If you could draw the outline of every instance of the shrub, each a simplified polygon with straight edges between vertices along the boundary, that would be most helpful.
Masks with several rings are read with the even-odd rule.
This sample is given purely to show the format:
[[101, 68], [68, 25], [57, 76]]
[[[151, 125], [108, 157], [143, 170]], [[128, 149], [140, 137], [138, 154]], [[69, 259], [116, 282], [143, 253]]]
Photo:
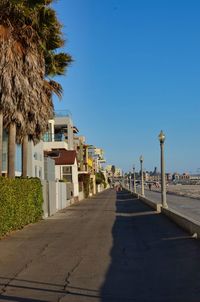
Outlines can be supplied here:
[[89, 194], [90, 179], [90, 175], [85, 175], [83, 179], [84, 194], [84, 197], [87, 198], [88, 198]]
[[104, 174], [100, 171], [96, 173], [96, 183], [97, 185], [102, 184], [104, 185], [104, 188], [106, 188], [106, 182]]
[[4, 235], [10, 231], [22, 228], [26, 225], [37, 221], [41, 219], [43, 211], [42, 210], [43, 197], [42, 194], [42, 186], [40, 180], [36, 178], [26, 179], [19, 178], [11, 179], [0, 177], [0, 236]]

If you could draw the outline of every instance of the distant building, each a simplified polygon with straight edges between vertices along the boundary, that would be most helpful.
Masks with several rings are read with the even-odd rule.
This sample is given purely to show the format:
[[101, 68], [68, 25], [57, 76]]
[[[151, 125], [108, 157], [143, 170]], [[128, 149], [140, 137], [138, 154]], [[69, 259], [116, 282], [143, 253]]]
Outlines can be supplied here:
[[172, 173], [166, 173], [166, 180], [170, 182], [171, 180], [172, 182]]
[[[112, 169], [112, 165], [108, 165], [105, 167], [106, 173], [107, 171], [107, 176], [111, 178], [113, 177]], [[122, 170], [120, 168], [116, 167], [115, 166], [115, 171], [114, 176], [115, 178], [122, 177]]]
[[150, 174], [149, 177], [149, 181], [152, 181], [159, 182], [161, 178], [161, 174], [157, 171], [157, 167], [155, 167], [153, 172], [148, 173]]
[[193, 174], [189, 176], [189, 179], [192, 180], [200, 180], [200, 174]]
[[189, 173], [184, 173], [180, 175], [179, 174], [179, 179], [182, 180], [190, 180], [190, 177]]
[[174, 174], [173, 172], [172, 179], [174, 181], [178, 181], [180, 178], [180, 174], [176, 172]]
[[93, 162], [93, 165], [94, 173], [99, 172], [101, 169], [102, 171], [102, 164], [106, 162], [105, 158], [104, 157], [104, 153], [103, 149], [95, 147], [96, 146], [90, 146], [89, 144], [88, 151], [89, 158], [91, 158]]

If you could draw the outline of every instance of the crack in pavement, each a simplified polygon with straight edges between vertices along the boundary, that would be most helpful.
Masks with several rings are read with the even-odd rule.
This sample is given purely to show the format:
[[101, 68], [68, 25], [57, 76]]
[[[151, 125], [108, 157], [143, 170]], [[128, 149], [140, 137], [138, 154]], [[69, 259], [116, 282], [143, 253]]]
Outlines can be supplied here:
[[63, 288], [66, 293], [60, 297], [58, 298], [57, 302], [61, 302], [62, 300], [66, 295], [66, 294], [70, 294], [70, 291], [68, 291], [68, 288], [70, 284], [70, 279], [73, 273], [77, 270], [84, 258], [85, 257], [81, 257], [71, 270], [67, 273], [67, 275], [65, 279], [64, 287]]
[[8, 282], [4, 285], [0, 291], [0, 296], [3, 296], [6, 292], [7, 289], [12, 282], [25, 270], [29, 267], [31, 263], [41, 255], [43, 254], [46, 249], [47, 249], [50, 244], [51, 243], [46, 243], [48, 244], [45, 244], [35, 257], [34, 257], [25, 264], [12, 278], [7, 278], [8, 280]]
[[8, 278], [8, 282], [4, 285], [0, 291], [0, 296], [4, 295], [5, 294], [7, 289], [11, 283], [13, 281], [19, 276], [21, 272], [22, 272], [26, 269], [27, 269], [29, 265], [33, 262], [33, 259], [32, 259], [22, 267], [12, 278]]

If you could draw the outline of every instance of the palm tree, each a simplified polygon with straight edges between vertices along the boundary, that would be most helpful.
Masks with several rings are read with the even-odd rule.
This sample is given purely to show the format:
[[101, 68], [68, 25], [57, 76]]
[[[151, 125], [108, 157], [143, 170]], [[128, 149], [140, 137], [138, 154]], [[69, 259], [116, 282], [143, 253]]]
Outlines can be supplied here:
[[14, 160], [15, 141], [23, 142], [23, 176], [26, 176], [26, 154], [27, 138], [37, 141], [47, 129], [48, 121], [53, 115], [53, 110], [52, 93], [55, 92], [60, 95], [61, 89], [59, 84], [45, 77], [59, 74], [63, 74], [66, 68], [72, 60], [68, 54], [60, 53], [55, 53], [55, 49], [62, 46], [64, 42], [61, 35], [61, 26], [57, 19], [55, 12], [48, 6], [53, 0], [9, 0], [1, 0], [0, 7], [0, 107], [0, 116], [3, 116], [3, 125], [0, 123], [0, 132], [3, 127], [8, 128], [9, 132], [8, 157], [8, 176], [13, 178], [15, 173]]
[[3, 116], [1, 112], [0, 113], [0, 176], [2, 176], [2, 157], [3, 149], [2, 151], [3, 147]]

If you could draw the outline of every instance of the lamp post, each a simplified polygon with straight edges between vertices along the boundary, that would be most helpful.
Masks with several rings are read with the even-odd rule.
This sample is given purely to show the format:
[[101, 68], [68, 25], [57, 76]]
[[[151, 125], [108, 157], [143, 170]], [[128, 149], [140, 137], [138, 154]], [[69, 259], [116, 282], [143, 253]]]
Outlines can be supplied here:
[[141, 195], [144, 196], [144, 186], [143, 171], [143, 159], [144, 161], [142, 154], [140, 157], [141, 174]]
[[167, 202], [166, 199], [166, 191], [165, 174], [165, 170], [164, 153], [164, 147], [165, 135], [162, 130], [161, 131], [158, 137], [160, 142], [161, 158], [161, 195], [162, 205], [164, 208], [168, 208]]
[[129, 172], [129, 189], [131, 192], [131, 172]]
[[133, 188], [135, 195], [136, 193], [136, 183], [135, 170], [135, 165], [133, 165], [133, 174], [134, 188]]

